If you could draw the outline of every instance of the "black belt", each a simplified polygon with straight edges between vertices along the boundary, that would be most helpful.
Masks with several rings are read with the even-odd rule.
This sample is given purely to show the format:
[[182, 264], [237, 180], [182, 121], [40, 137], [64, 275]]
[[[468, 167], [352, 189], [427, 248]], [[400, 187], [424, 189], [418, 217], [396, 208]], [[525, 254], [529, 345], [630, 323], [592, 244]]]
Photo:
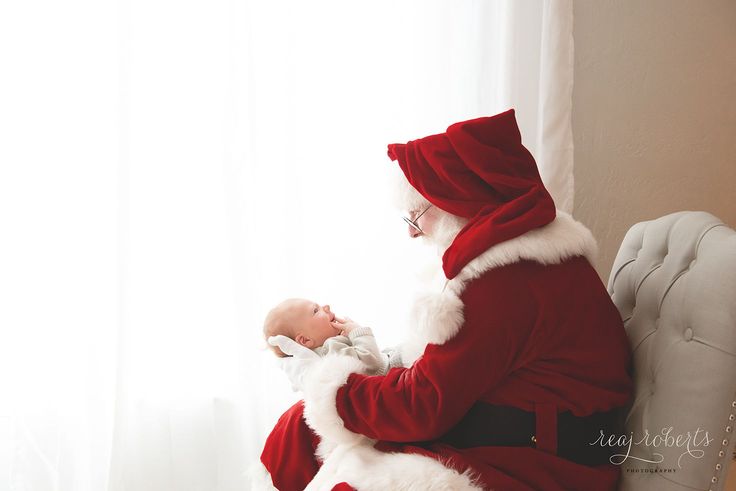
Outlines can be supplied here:
[[[464, 448], [488, 446], [510, 446], [537, 447], [535, 413], [508, 406], [498, 406], [477, 402], [456, 426], [437, 440], [456, 448]], [[569, 411], [557, 413], [557, 438], [556, 455], [583, 465], [592, 466], [610, 463], [609, 459], [612, 454], [621, 453], [621, 448], [601, 445], [600, 439], [602, 430], [606, 443], [610, 435], [621, 435], [623, 431], [622, 408], [617, 408], [607, 411], [581, 417], [575, 416]]]

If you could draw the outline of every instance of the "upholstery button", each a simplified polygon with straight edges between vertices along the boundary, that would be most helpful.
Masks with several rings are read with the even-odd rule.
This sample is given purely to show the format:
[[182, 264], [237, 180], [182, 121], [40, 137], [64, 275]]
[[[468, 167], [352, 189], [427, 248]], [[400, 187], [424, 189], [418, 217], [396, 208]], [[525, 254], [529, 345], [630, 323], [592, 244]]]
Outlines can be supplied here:
[[728, 445], [728, 441], [727, 439], [723, 439], [722, 444], [723, 446], [727, 446]]
[[732, 403], [732, 407], [736, 407], [736, 401], [733, 401]]
[[730, 433], [732, 429], [732, 427], [731, 426], [727, 426], [725, 429], [727, 433]]
[[729, 421], [733, 421], [736, 417], [736, 416], [733, 415], [735, 414], [730, 414], [729, 417]]
[[717, 464], [716, 464], [715, 468], [716, 470], [720, 470], [721, 468], [721, 464], [719, 463]]
[[713, 476], [715, 477], [712, 477], [711, 481], [712, 483], [716, 483], [718, 479], [716, 478], [718, 477]]
[[684, 338], [687, 342], [688, 341], [692, 340], [693, 336], [693, 332], [691, 328], [689, 328], [689, 327], [685, 329], [684, 334]]
[[722, 451], [719, 451], [718, 455], [720, 456], [718, 457], [723, 457], [725, 456], [725, 452], [721, 450]]

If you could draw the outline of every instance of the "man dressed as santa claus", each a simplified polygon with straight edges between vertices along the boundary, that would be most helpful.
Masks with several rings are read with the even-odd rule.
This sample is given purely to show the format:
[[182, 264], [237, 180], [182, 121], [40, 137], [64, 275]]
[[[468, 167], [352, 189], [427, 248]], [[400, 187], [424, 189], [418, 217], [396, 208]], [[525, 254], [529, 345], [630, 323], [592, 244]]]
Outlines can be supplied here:
[[366, 376], [358, 359], [336, 356], [318, 357], [289, 339], [278, 346], [290, 355], [283, 367], [305, 398], [283, 414], [267, 439], [261, 458], [261, 483], [255, 489], [435, 490], [490, 489], [505, 491], [600, 491], [616, 489], [620, 470], [609, 458], [620, 450], [606, 445], [608, 436], [621, 434], [621, 414], [632, 394], [632, 379], [627, 371], [631, 354], [621, 318], [590, 262], [597, 246], [589, 230], [556, 207], [541, 180], [533, 157], [523, 145], [513, 109], [497, 115], [453, 124], [444, 133], [389, 146], [389, 157], [398, 163], [407, 183], [406, 204], [411, 237], [424, 236], [441, 247], [444, 285], [415, 302], [409, 338], [396, 351], [402, 363], [380, 376]]

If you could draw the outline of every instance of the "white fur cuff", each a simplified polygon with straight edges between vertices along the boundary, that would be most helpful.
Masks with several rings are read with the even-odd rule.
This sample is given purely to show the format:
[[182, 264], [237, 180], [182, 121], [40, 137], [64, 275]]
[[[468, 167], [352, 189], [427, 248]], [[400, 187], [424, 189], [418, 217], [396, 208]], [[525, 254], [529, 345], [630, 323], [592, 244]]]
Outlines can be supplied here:
[[330, 440], [335, 443], [354, 444], [369, 440], [366, 436], [351, 432], [344, 427], [344, 423], [337, 411], [336, 404], [336, 394], [339, 388], [345, 384], [349, 375], [353, 373], [364, 373], [365, 365], [359, 360], [354, 358], [336, 355], [328, 355], [321, 360], [305, 374], [303, 387], [304, 401], [304, 416], [307, 423], [321, 438]]
[[273, 485], [272, 480], [268, 471], [260, 461], [251, 465], [244, 473], [250, 483], [252, 491], [279, 491]]

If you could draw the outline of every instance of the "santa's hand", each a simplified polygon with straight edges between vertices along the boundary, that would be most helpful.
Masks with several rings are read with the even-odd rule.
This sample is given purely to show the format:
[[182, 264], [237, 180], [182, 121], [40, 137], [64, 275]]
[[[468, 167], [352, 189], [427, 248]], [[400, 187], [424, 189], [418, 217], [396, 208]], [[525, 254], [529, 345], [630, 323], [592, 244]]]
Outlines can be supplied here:
[[282, 352], [291, 356], [280, 359], [280, 367], [286, 374], [290, 381], [292, 386], [292, 390], [297, 391], [302, 390], [303, 386], [303, 382], [305, 374], [320, 358], [314, 351], [301, 345], [295, 341], [283, 335], [273, 336], [268, 338], [268, 343], [273, 346], [277, 346]]

